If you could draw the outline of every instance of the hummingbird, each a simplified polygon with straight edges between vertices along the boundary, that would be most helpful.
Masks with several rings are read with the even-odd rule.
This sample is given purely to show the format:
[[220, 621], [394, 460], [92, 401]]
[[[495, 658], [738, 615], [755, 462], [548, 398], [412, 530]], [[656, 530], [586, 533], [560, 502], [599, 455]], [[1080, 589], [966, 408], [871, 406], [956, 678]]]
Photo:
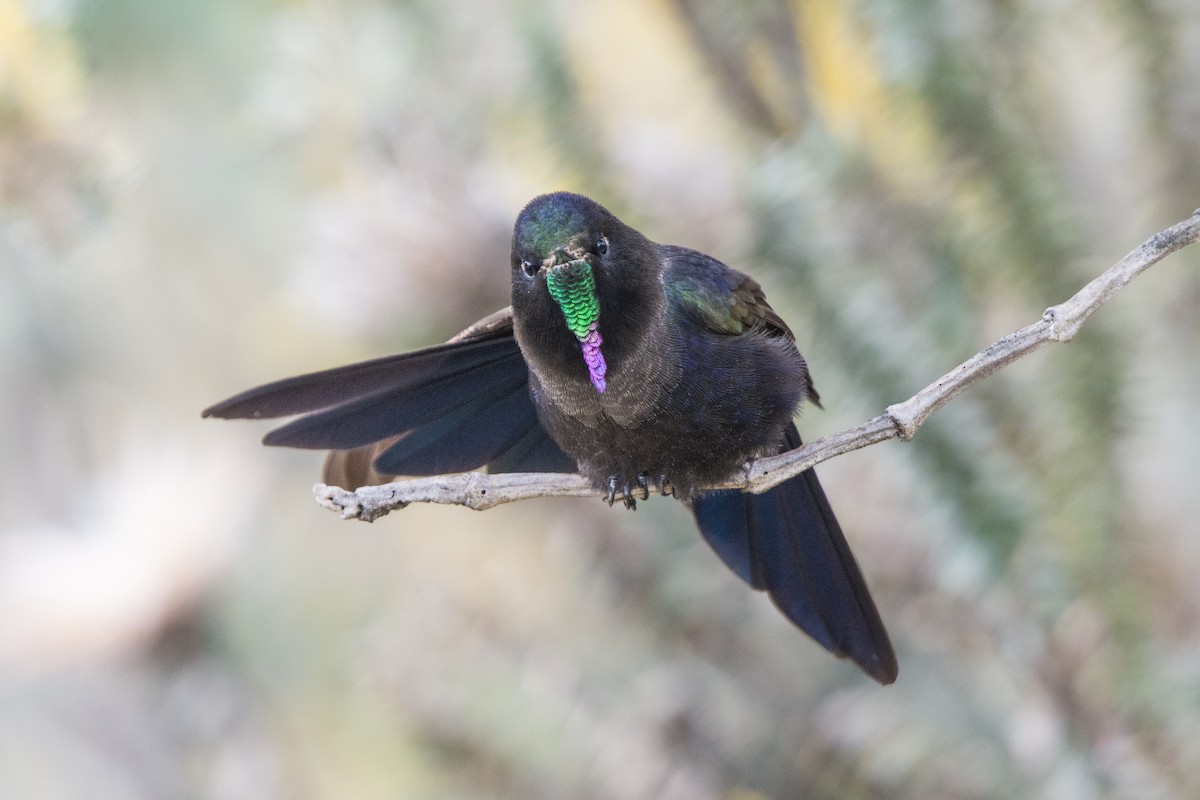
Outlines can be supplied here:
[[655, 243], [586, 196], [558, 191], [531, 200], [516, 218], [510, 255], [511, 305], [471, 325], [444, 344], [282, 380], [246, 391], [203, 411], [207, 418], [265, 418], [302, 415], [265, 435], [264, 444], [327, 450], [325, 482], [349, 488], [386, 482], [399, 475], [434, 475], [481, 469], [498, 472], [580, 472], [613, 504], [618, 497], [628, 509], [655, 490], [673, 495], [689, 508], [703, 537], [725, 564], [754, 589], [764, 590], [786, 618], [831, 652], [850, 659], [881, 685], [895, 681], [898, 668], [892, 645], [857, 564], [813, 468], [762, 493], [709, 489], [738, 475], [748, 460], [793, 449], [802, 443], [793, 418], [801, 402], [821, 403], [791, 329], [769, 304], [755, 279], [691, 248]]

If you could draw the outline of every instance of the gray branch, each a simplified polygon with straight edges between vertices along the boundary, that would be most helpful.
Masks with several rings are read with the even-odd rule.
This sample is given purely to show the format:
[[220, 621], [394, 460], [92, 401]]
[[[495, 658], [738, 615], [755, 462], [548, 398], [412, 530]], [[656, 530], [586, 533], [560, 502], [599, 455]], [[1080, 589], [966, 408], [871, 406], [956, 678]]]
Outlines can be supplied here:
[[[826, 460], [891, 438], [910, 440], [931, 415], [970, 386], [1048, 343], [1070, 341], [1085, 320], [1135, 277], [1166, 256], [1200, 238], [1200, 208], [1189, 218], [1153, 236], [1062, 304], [1047, 309], [1041, 319], [993, 343], [905, 401], [888, 407], [884, 414], [854, 428], [824, 437], [781, 455], [749, 461], [738, 478], [712, 488], [736, 488], [759, 494]], [[577, 474], [537, 473], [488, 474], [475, 472], [409, 479], [378, 486], [366, 486], [353, 491], [318, 483], [314, 488], [317, 502], [347, 518], [371, 521], [409, 503], [420, 502], [461, 505], [480, 511], [504, 503], [539, 497], [601, 497], [585, 478]]]

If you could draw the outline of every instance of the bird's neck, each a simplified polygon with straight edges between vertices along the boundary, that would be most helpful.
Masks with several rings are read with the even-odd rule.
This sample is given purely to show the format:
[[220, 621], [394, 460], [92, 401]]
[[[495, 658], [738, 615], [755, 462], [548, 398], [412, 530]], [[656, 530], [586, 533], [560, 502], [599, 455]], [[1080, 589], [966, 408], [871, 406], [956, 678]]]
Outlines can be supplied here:
[[625, 424], [636, 424], [652, 414], [659, 398], [678, 384], [682, 371], [681, 349], [675, 331], [669, 323], [666, 294], [660, 278], [655, 274], [652, 280], [596, 285], [599, 310], [595, 325], [605, 366], [603, 390], [597, 385], [583, 345], [554, 304], [545, 304], [535, 319], [516, 318], [516, 336], [532, 372], [535, 387], [546, 400], [585, 422], [605, 415]]

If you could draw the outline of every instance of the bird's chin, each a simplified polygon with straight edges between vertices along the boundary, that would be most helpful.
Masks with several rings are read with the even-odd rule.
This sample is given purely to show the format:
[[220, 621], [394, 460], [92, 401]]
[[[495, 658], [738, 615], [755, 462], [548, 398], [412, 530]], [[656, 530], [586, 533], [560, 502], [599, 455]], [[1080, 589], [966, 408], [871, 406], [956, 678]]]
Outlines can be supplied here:
[[547, 263], [542, 266], [540, 272], [544, 278], [552, 273], [560, 273], [570, 271], [585, 265], [590, 267], [593, 266], [591, 261], [586, 254], [569, 261], [551, 265]]

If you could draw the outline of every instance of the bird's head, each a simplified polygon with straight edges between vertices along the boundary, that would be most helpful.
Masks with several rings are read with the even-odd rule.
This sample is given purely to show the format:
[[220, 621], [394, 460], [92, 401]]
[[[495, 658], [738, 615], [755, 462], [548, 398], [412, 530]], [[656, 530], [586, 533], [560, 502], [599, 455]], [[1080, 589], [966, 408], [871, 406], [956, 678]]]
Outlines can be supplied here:
[[515, 223], [511, 254], [513, 315], [520, 341], [546, 355], [573, 351], [574, 365], [584, 364], [593, 386], [602, 394], [606, 385], [606, 354], [620, 347], [621, 331], [653, 296], [655, 285], [661, 295], [660, 264], [654, 244], [625, 224], [599, 204], [581, 195], [560, 192], [537, 197], [524, 208]]

